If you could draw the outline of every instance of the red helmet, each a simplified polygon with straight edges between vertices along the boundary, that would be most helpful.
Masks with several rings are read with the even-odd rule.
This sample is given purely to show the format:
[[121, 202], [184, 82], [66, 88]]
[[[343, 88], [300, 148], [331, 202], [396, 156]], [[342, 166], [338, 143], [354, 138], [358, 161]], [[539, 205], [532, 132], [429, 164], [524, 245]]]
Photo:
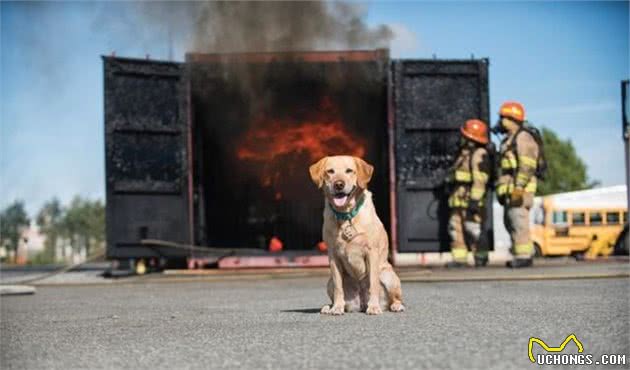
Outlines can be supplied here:
[[514, 101], [509, 101], [502, 104], [499, 112], [499, 116], [511, 118], [519, 122], [523, 122], [525, 119], [525, 110], [522, 104]]
[[465, 122], [461, 129], [461, 134], [465, 137], [476, 142], [483, 144], [488, 144], [488, 130], [487, 126], [483, 121], [476, 119], [472, 119]]

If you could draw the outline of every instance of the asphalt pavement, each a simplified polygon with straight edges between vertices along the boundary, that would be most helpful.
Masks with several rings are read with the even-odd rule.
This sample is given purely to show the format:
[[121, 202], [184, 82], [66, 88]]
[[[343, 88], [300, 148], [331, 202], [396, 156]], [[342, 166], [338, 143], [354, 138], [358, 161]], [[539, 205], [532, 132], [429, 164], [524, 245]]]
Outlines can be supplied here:
[[[612, 368], [630, 368], [630, 281], [627, 277], [545, 280], [471, 280], [437, 281], [404, 278], [403, 290], [407, 311], [401, 314], [386, 313], [377, 317], [353, 312], [340, 317], [321, 316], [318, 311], [327, 301], [324, 276], [266, 279], [253, 276], [247, 280], [137, 280], [132, 284], [115, 284], [39, 286], [36, 294], [27, 296], [4, 296], [0, 302], [0, 368], [5, 369], [157, 368], [310, 369], [373, 368], [404, 369], [471, 368], [482, 369], [539, 368], [528, 359], [528, 340], [536, 336], [551, 345], [558, 345], [570, 334], [575, 334], [584, 346], [584, 354], [626, 354], [628, 364]], [[576, 353], [576, 348], [569, 345], [566, 351]]]

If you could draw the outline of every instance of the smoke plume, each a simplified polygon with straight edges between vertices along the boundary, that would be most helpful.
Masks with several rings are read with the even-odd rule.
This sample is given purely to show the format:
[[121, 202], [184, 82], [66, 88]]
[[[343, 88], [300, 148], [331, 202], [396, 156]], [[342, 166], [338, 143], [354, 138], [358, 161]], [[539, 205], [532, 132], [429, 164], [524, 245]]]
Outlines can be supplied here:
[[272, 2], [255, 1], [251, 2], [145, 2], [136, 4], [142, 19], [154, 26], [165, 29], [175, 43], [184, 43], [187, 51], [211, 53], [319, 50], [327, 50], [373, 48], [386, 48], [393, 37], [392, 29], [384, 25], [371, 28], [364, 21], [368, 11], [364, 5], [357, 3], [335, 2]]

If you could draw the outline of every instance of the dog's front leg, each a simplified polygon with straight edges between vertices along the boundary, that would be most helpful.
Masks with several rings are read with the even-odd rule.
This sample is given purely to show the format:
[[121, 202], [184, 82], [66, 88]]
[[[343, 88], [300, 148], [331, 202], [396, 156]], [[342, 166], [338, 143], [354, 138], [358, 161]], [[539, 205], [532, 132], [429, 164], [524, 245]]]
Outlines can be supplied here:
[[379, 256], [377, 252], [373, 250], [368, 251], [367, 261], [369, 272], [369, 287], [368, 291], [369, 295], [368, 306], [366, 312], [369, 315], [377, 315], [382, 313], [382, 310], [380, 306], [380, 292], [381, 286], [379, 276]]
[[340, 315], [344, 314], [345, 300], [343, 286], [343, 280], [342, 276], [340, 263], [335, 256], [331, 256], [330, 263], [331, 274], [333, 285], [333, 304], [328, 313], [334, 315]]

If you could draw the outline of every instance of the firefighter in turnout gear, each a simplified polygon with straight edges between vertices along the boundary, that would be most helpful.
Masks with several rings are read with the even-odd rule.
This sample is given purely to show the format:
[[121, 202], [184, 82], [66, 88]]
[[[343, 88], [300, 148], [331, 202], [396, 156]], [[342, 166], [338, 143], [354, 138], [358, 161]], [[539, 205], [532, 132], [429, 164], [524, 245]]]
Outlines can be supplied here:
[[504, 206], [504, 224], [511, 237], [512, 245], [513, 260], [508, 262], [507, 266], [512, 268], [527, 267], [532, 265], [532, 256], [534, 252], [529, 226], [529, 213], [537, 187], [537, 170], [539, 157], [542, 153], [542, 142], [537, 141], [537, 130], [526, 125], [524, 108], [519, 102], [506, 102], [501, 107], [499, 113], [499, 121], [492, 131], [504, 134], [500, 149], [499, 160], [500, 170], [496, 190], [499, 203]]
[[488, 141], [488, 128], [484, 122], [476, 119], [472, 119], [465, 122], [461, 129], [461, 143], [459, 152], [453, 165], [450, 170], [447, 181], [450, 185], [450, 195], [448, 201], [450, 215], [448, 229], [451, 240], [451, 246], [452, 262], [448, 263], [446, 267], [462, 267], [467, 265], [468, 247], [474, 254], [475, 266], [483, 266], [487, 264], [488, 258], [487, 246], [479, 243], [482, 231], [481, 227], [484, 215], [485, 196], [492, 166], [490, 157], [487, 147]]

